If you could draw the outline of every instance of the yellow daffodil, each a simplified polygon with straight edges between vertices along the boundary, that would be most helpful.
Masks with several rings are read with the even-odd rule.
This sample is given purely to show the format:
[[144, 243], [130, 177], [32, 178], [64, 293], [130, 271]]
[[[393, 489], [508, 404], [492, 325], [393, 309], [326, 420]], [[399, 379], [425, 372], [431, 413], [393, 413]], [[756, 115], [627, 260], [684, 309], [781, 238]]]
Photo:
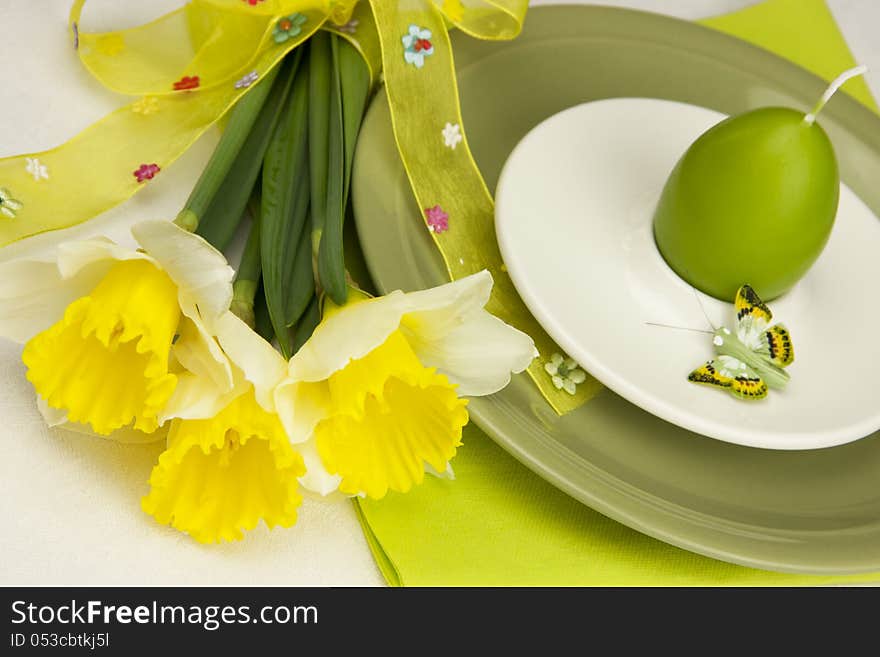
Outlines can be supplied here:
[[275, 405], [290, 438], [302, 452], [308, 473], [300, 480], [306, 488], [325, 495], [337, 490], [347, 494], [381, 498], [389, 490], [404, 492], [422, 480], [426, 469], [445, 473], [461, 441], [461, 430], [468, 420], [465, 396], [486, 395], [505, 387], [512, 373], [524, 370], [536, 354], [532, 339], [483, 310], [492, 288], [492, 276], [486, 271], [452, 283], [416, 293], [395, 292], [380, 298], [355, 297], [342, 308], [329, 307], [311, 338], [289, 362], [287, 377], [275, 389]]
[[27, 376], [50, 407], [67, 410], [70, 422], [89, 423], [97, 433], [107, 434], [134, 421], [134, 427], [148, 433], [158, 428], [157, 417], [176, 387], [176, 377], [168, 372], [168, 356], [180, 317], [175, 285], [163, 271], [146, 259], [132, 259], [115, 263], [98, 285], [87, 295], [69, 305], [60, 321], [30, 340], [25, 347], [22, 358], [28, 368]]
[[209, 543], [242, 539], [242, 530], [252, 530], [262, 518], [270, 528], [276, 525], [288, 527], [295, 523], [301, 498], [298, 492], [298, 478], [306, 472], [302, 459], [292, 447], [277, 416], [267, 412], [258, 404], [250, 391], [235, 399], [213, 418], [200, 420], [173, 420], [168, 434], [168, 448], [161, 456], [150, 478], [151, 491], [142, 501], [142, 508], [159, 522], [188, 533], [199, 542]]
[[218, 413], [204, 419], [174, 419], [169, 430], [167, 450], [161, 455], [150, 479], [150, 493], [142, 499], [142, 509], [163, 524], [168, 524], [203, 543], [242, 539], [242, 531], [253, 529], [261, 519], [271, 528], [277, 525], [288, 527], [295, 524], [300, 499], [298, 478], [305, 474], [303, 459], [293, 448], [278, 417], [274, 412], [272, 390], [285, 374], [286, 362], [273, 348], [231, 313], [225, 313], [215, 322], [217, 339], [232, 361], [236, 383], [234, 395]]
[[[230, 306], [232, 270], [222, 255], [202, 239], [168, 222], [143, 222], [131, 228], [139, 249], [126, 248], [104, 238], [67, 243], [42, 258], [21, 259], [0, 264], [0, 335], [25, 343], [22, 359], [51, 425], [65, 421], [88, 424], [97, 433], [106, 435], [127, 425], [149, 434], [170, 417], [216, 409], [233, 387], [232, 367], [214, 339], [212, 324]], [[204, 381], [210, 381], [216, 391], [212, 398], [203, 396]]]

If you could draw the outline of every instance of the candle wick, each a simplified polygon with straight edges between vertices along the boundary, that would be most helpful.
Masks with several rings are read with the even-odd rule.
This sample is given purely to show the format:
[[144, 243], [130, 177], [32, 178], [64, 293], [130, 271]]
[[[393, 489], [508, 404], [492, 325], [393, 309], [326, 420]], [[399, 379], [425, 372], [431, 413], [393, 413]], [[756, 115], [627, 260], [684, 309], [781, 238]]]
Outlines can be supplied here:
[[811, 126], [815, 121], [817, 116], [826, 104], [842, 85], [852, 78], [863, 75], [868, 71], [867, 66], [862, 65], [844, 72], [834, 79], [824, 93], [814, 108], [804, 117], [804, 122]]

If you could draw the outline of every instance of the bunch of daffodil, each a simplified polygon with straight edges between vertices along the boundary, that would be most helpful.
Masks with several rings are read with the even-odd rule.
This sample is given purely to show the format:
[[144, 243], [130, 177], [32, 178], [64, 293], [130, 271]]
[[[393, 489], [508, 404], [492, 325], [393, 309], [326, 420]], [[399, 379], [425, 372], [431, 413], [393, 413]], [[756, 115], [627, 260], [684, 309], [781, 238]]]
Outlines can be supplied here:
[[[505, 386], [512, 372], [524, 370], [535, 354], [532, 340], [483, 310], [493, 283], [487, 272], [429, 290], [370, 298], [354, 290], [341, 308], [326, 300], [323, 321], [289, 362], [230, 310], [232, 271], [222, 255], [202, 239], [168, 222], [145, 222], [131, 228], [139, 249], [126, 248], [103, 238], [63, 244], [46, 257], [0, 263], [0, 334], [24, 343], [23, 360], [49, 423], [86, 423], [97, 433], [117, 438], [122, 428], [133, 428], [146, 439], [166, 437], [166, 447], [152, 473], [141, 508], [156, 519], [206, 543], [239, 539], [262, 520], [269, 526], [293, 526], [301, 499], [299, 484], [326, 496], [333, 491], [380, 498], [389, 490], [406, 492], [428, 472], [445, 473], [460, 444], [462, 427], [469, 421], [464, 396], [490, 394]], [[168, 433], [146, 434], [167, 423]]]
[[[22, 357], [47, 423], [85, 425], [102, 436], [166, 440], [166, 447], [152, 471], [141, 508], [156, 519], [204, 543], [237, 540], [262, 521], [270, 527], [294, 525], [301, 500], [300, 486], [326, 496], [361, 495], [379, 499], [390, 490], [406, 492], [428, 473], [448, 474], [468, 418], [466, 397], [497, 392], [536, 356], [533, 340], [485, 311], [493, 283], [488, 271], [426, 291], [372, 298], [347, 286], [341, 228], [346, 213], [351, 157], [327, 157], [331, 143], [351, 154], [370, 91], [370, 73], [355, 48], [330, 32], [317, 32], [309, 43], [308, 69], [299, 50], [257, 82], [232, 111], [218, 146], [175, 223], [154, 221], [133, 226], [134, 249], [101, 238], [63, 244], [47, 256], [0, 263], [0, 334], [25, 344]], [[221, 252], [239, 227], [248, 199], [259, 199], [237, 277]], [[254, 322], [256, 300], [269, 318], [259, 334], [239, 316]], [[281, 354], [262, 336], [277, 341]], [[317, 311], [323, 293], [323, 318]]]
[[[405, 294], [399, 291], [373, 300], [353, 291], [350, 302], [341, 308], [327, 301], [323, 322], [289, 362], [231, 312], [223, 313], [214, 324], [215, 338], [232, 365], [234, 385], [219, 404], [222, 408], [210, 418], [172, 419], [166, 449], [150, 477], [150, 493], [142, 500], [142, 508], [157, 520], [187, 533], [200, 542], [239, 539], [262, 519], [269, 527], [294, 525], [300, 500], [298, 484], [325, 496], [338, 489], [343, 494], [382, 497], [388, 489], [404, 492], [422, 480], [425, 472], [445, 473], [461, 441], [462, 428], [467, 422], [466, 400], [459, 395], [487, 395], [506, 386], [512, 372], [522, 371], [536, 354], [531, 338], [498, 320], [483, 309], [492, 287], [491, 275], [483, 273], [423, 292]], [[207, 385], [202, 394], [215, 401], [216, 390]]]
[[275, 405], [291, 441], [300, 448], [308, 469], [301, 482], [306, 488], [326, 496], [334, 491], [380, 499], [390, 490], [405, 492], [423, 479], [426, 470], [444, 474], [461, 443], [462, 427], [469, 421], [464, 397], [491, 394], [506, 386], [512, 373], [523, 371], [537, 354], [532, 339], [484, 310], [494, 281], [486, 271], [436, 288], [411, 293], [395, 292], [376, 299], [353, 292], [343, 308], [327, 302], [323, 320], [307, 343], [290, 359], [287, 375], [275, 389]]

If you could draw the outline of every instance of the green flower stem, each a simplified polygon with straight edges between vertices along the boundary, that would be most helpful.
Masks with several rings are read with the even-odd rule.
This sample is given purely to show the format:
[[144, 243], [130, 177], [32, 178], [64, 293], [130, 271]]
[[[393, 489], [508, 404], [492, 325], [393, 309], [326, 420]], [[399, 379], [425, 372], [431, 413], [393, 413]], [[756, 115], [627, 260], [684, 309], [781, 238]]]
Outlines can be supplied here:
[[330, 33], [331, 58], [327, 147], [326, 194], [317, 259], [318, 277], [325, 293], [339, 303], [344, 303], [347, 294], [344, 282], [344, 263], [338, 261], [339, 267], [326, 267], [326, 256], [322, 258], [321, 252], [326, 252], [329, 246], [341, 254], [341, 236], [336, 232], [340, 222], [338, 218], [345, 210], [344, 187], [345, 154], [344, 145], [344, 123], [339, 58], [339, 37]]
[[312, 229], [319, 237], [325, 224], [328, 175], [329, 137], [332, 64], [331, 35], [325, 31], [319, 31], [309, 40], [309, 105], [308, 112], [309, 134], [309, 152], [311, 216]]
[[287, 309], [286, 322], [288, 327], [293, 326], [300, 318], [307, 308], [311, 298], [316, 293], [314, 276], [311, 239], [307, 230], [302, 230], [299, 243], [293, 261], [288, 284], [287, 299]]
[[320, 322], [321, 316], [319, 301], [317, 296], [313, 296], [295, 329], [292, 348], [295, 354], [311, 336]]
[[[264, 293], [274, 332], [283, 355], [288, 359], [292, 354], [292, 334], [290, 327], [298, 318], [309, 298], [315, 292], [310, 270], [306, 278], [301, 275], [302, 267], [298, 267], [301, 239], [305, 233], [309, 204], [309, 171], [308, 114], [310, 69], [303, 66], [297, 71], [291, 93], [265, 155], [262, 179], [261, 236], [261, 251]], [[306, 301], [299, 301], [303, 293]]]
[[265, 104], [281, 67], [277, 67], [272, 70], [240, 99], [230, 112], [227, 125], [209, 161], [175, 222], [185, 229], [194, 232], [198, 227], [199, 222], [228, 174], [247, 139]]
[[233, 298], [230, 310], [252, 328], [255, 328], [255, 319], [254, 304], [261, 277], [261, 256], [260, 249], [261, 243], [259, 213], [259, 199], [254, 201], [257, 207], [256, 212], [250, 212], [254, 218], [233, 286]]
[[254, 302], [259, 284], [258, 282], [250, 280], [236, 280], [233, 285], [233, 297], [230, 308], [230, 311], [237, 316], [251, 328], [255, 328], [256, 322], [254, 307]]
[[260, 285], [254, 302], [255, 324], [254, 328], [259, 335], [270, 342], [274, 339], [274, 329], [272, 325], [262, 285]]
[[265, 152], [286, 102], [303, 50], [298, 48], [290, 55], [285, 57], [269, 94], [228, 172], [202, 215], [198, 215], [199, 221], [197, 232], [218, 249], [222, 250], [229, 244], [242, 219], [246, 205], [258, 179]]
[[356, 141], [370, 91], [369, 71], [361, 56], [353, 46], [343, 39], [331, 35], [332, 73], [330, 84], [330, 108], [328, 130], [328, 147], [327, 196], [322, 231], [318, 233], [317, 266], [318, 277], [326, 294], [338, 304], [345, 304], [348, 292], [344, 253], [344, 227], [349, 195], [351, 171]]

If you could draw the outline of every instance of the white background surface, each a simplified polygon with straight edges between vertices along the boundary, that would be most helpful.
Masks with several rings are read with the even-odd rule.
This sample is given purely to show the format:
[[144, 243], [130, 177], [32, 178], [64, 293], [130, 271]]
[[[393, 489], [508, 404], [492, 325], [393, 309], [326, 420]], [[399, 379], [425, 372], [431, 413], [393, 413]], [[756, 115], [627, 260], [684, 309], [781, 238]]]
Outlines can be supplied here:
[[[30, 386], [25, 380], [19, 346], [0, 340], [0, 584], [242, 584], [379, 585], [383, 581], [371, 557], [351, 506], [304, 501], [298, 523], [293, 529], [255, 530], [242, 543], [204, 548], [175, 531], [157, 525], [139, 510], [139, 499], [146, 491], [146, 481], [160, 449], [156, 446], [125, 446], [60, 430], [46, 430], [37, 411]], [[0, 156], [43, 150], [63, 142], [126, 100], [103, 89], [85, 73], [71, 47], [66, 18], [72, 0], [1, 0], [0, 5]], [[137, 197], [89, 225], [67, 233], [82, 236], [100, 231], [118, 238], [134, 220], [175, 216], [209, 156], [215, 136], [204, 139]], [[827, 0], [857, 59], [873, 69], [868, 79], [875, 97], [880, 95], [880, 3], [875, 0]], [[181, 5], [184, 0], [90, 0], [82, 24], [89, 31], [135, 26]], [[741, 0], [606, 0], [595, 3], [654, 11], [691, 19], [727, 12], [755, 3]], [[0, 260], [22, 252], [20, 245], [0, 251]]]

